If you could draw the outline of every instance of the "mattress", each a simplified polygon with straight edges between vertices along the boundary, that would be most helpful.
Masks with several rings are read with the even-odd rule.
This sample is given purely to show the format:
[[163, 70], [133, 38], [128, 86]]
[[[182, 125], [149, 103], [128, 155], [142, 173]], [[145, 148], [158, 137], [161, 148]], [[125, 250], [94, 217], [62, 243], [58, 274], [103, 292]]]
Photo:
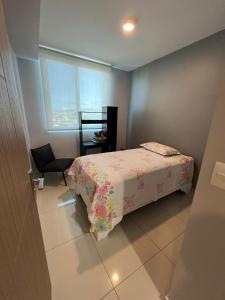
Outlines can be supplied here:
[[73, 177], [76, 193], [81, 195], [87, 206], [88, 216], [91, 223], [91, 231], [96, 233], [98, 239], [104, 238], [113, 228], [117, 224], [122, 220], [123, 215], [135, 210], [142, 206], [159, 199], [179, 189], [185, 192], [189, 191], [191, 187], [194, 167], [194, 162], [193, 158], [185, 155], [163, 156], [147, 150], [143, 148], [90, 155], [76, 158], [69, 170], [69, 174]]

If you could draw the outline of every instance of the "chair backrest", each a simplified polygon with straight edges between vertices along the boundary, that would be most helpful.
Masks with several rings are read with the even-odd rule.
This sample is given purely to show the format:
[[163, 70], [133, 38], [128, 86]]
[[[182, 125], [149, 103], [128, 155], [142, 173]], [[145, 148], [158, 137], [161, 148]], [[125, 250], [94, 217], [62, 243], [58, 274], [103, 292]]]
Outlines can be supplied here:
[[41, 172], [42, 172], [42, 168], [47, 164], [55, 160], [55, 157], [50, 144], [46, 144], [46, 145], [33, 149], [31, 149], [31, 153], [34, 161], [38, 170]]

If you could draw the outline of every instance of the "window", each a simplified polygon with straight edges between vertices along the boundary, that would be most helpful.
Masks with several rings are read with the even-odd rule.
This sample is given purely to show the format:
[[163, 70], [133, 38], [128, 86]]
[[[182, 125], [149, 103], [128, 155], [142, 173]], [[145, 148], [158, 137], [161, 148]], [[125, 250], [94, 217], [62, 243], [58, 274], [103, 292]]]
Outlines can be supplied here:
[[45, 50], [41, 50], [40, 57], [40, 63], [42, 78], [42, 82], [44, 94], [45, 108], [47, 124], [47, 129], [50, 131], [63, 130], [73, 130], [79, 128], [79, 118], [78, 111], [101, 112], [103, 106], [110, 105], [110, 67], [95, 63], [90, 62], [75, 58], [62, 54], [58, 54]]

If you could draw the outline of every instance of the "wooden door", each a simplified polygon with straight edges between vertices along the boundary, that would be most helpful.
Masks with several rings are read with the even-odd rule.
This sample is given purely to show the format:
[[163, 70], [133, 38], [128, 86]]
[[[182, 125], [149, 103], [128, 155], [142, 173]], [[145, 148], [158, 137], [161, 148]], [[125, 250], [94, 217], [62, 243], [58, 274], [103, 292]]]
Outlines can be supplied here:
[[30, 167], [24, 134], [24, 127], [21, 112], [21, 103], [19, 97], [18, 84], [16, 78], [12, 51], [8, 40], [4, 17], [2, 0], [0, 0], [0, 300], [51, 300], [51, 289], [49, 276], [41, 231], [36, 204], [28, 172]]

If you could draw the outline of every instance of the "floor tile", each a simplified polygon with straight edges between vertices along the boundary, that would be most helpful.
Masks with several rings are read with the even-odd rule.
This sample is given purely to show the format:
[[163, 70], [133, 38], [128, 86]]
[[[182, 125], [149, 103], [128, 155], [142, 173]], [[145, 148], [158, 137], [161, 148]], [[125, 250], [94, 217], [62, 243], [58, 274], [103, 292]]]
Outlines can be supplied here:
[[140, 268], [117, 287], [116, 286], [116, 291], [118, 295], [120, 300], [139, 300], [137, 299], [144, 300], [160, 300], [159, 295], [159, 293], [154, 283], [146, 270], [144, 266]]
[[179, 191], [176, 192], [171, 194], [159, 200], [141, 208], [129, 214], [130, 218], [138, 225], [141, 227], [146, 226], [153, 228], [163, 223], [177, 215], [181, 214], [182, 218], [182, 212], [190, 208], [193, 195], [193, 191], [187, 195]]
[[160, 210], [164, 210], [168, 213], [172, 215], [178, 213], [187, 207], [190, 207], [192, 202], [194, 190], [193, 189], [190, 193], [186, 194], [180, 191], [177, 191], [163, 198], [158, 201], [158, 205], [160, 208]]
[[91, 225], [90, 222], [88, 218], [87, 207], [82, 198], [80, 195], [74, 195], [74, 197], [76, 200], [75, 204], [77, 213], [82, 217], [83, 221], [85, 221], [86, 225], [87, 223], [90, 229]]
[[157, 208], [158, 204], [157, 202], [153, 202], [155, 203], [150, 203], [150, 204], [139, 209], [127, 215], [127, 217], [137, 224], [137, 225], [141, 227], [147, 224], [151, 224], [151, 226], [155, 226], [155, 224], [161, 223], [164, 219], [165, 221], [165, 217], [162, 210], [161, 209], [161, 213], [159, 213]]
[[44, 243], [46, 251], [56, 247], [57, 246], [70, 240], [83, 234], [88, 232], [88, 224], [85, 223], [81, 217], [77, 212], [74, 204], [70, 204], [59, 208], [41, 215], [40, 216], [41, 226], [43, 235]]
[[116, 293], [113, 289], [113, 291], [109, 293], [109, 294], [102, 298], [102, 300], [119, 300], [119, 298], [118, 298]]
[[58, 208], [60, 206], [74, 200], [74, 198], [69, 188], [64, 186], [51, 187], [47, 187], [45, 186], [43, 190], [39, 190], [37, 194], [37, 202], [39, 214], [42, 214], [53, 210]]
[[75, 192], [72, 179], [68, 175], [66, 178], [68, 186], [65, 186], [63, 179], [58, 175], [49, 173], [45, 175], [44, 187], [43, 190], [38, 190], [37, 197], [37, 201], [39, 213], [44, 213], [55, 209], [60, 205], [66, 204], [69, 201], [75, 198]]
[[143, 264], [157, 253], [160, 251], [160, 250], [136, 224], [131, 222], [131, 221], [124, 216], [124, 218], [120, 224], [121, 228], [132, 246], [134, 250]]
[[179, 256], [181, 246], [183, 239], [183, 233], [182, 235], [177, 238], [177, 239], [170, 243], [167, 247], [163, 249], [163, 253], [175, 264], [176, 264]]
[[150, 277], [158, 291], [160, 295], [160, 298], [163, 299], [167, 294], [169, 290], [173, 276], [174, 271], [175, 267], [174, 266], [162, 252], [161, 252], [155, 256], [149, 261], [144, 265], [145, 268]]
[[186, 225], [189, 219], [190, 214], [191, 206], [189, 206], [182, 210], [178, 213], [176, 215], [184, 224], [185, 225]]
[[[62, 178], [49, 173], [46, 177], [44, 190], [38, 192], [37, 200], [44, 240], [47, 251], [47, 257], [52, 284], [53, 300], [73, 300], [77, 299], [88, 300], [97, 300], [101, 299], [108, 300], [158, 300], [163, 298], [169, 288], [182, 239], [182, 233], [188, 220], [193, 193], [186, 195], [180, 192], [174, 193], [140, 209], [124, 217], [122, 222], [110, 233], [109, 237], [99, 242], [87, 232], [90, 226], [88, 219], [86, 206], [81, 198], [76, 195], [71, 180], [67, 177], [68, 186], [64, 186]], [[113, 290], [113, 285], [117, 291]]]
[[148, 223], [146, 226], [142, 226], [143, 229], [147, 234], [160, 249], [162, 249], [181, 234], [185, 231], [185, 226], [178, 218], [174, 217], [173, 217], [168, 220], [159, 224], [153, 228], [148, 226]]
[[97, 252], [90, 234], [85, 234], [85, 235], [59, 247], [47, 253], [47, 257], [52, 286], [53, 300], [72, 300], [76, 299], [89, 300], [98, 300], [108, 293], [109, 293], [112, 288], [110, 281], [102, 263]]
[[[65, 183], [62, 174], [58, 172], [59, 173], [54, 173], [54, 172], [52, 173], [45, 173], [44, 178], [44, 187], [57, 187], [62, 186], [60, 187], [65, 187]], [[69, 177], [66, 173], [68, 172], [65, 172], [66, 181], [67, 183], [67, 187], [73, 184], [73, 180], [70, 175]]]
[[95, 242], [97, 248], [102, 258], [107, 271], [112, 282], [114, 286], [118, 285], [118, 284], [154, 255], [160, 251], [152, 242], [136, 225], [129, 222], [124, 221], [121, 225], [117, 225], [114, 229], [109, 235], [106, 239], [100, 241], [96, 241], [94, 236], [93, 238]]

